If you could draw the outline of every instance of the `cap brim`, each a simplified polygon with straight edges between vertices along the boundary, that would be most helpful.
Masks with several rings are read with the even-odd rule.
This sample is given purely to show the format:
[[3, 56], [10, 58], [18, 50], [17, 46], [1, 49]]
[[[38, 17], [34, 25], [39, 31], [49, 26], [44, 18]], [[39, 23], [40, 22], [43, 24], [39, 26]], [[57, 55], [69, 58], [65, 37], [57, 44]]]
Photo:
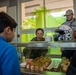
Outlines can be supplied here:
[[70, 14], [69, 15], [67, 14], [63, 15], [65, 16], [69, 16]]
[[[72, 14], [72, 13], [68, 14], [63, 15], [65, 16], [68, 16]], [[74, 15], [74, 14], [73, 13], [73, 15]]]

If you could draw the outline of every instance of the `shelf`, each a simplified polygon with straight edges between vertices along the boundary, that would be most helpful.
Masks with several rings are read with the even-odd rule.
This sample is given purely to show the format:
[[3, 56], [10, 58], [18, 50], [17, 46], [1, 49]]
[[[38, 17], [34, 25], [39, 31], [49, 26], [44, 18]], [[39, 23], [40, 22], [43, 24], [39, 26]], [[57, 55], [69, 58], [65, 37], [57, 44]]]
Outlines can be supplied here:
[[38, 48], [44, 47], [42, 48], [49, 47], [59, 48], [62, 47], [71, 47], [75, 48], [76, 47], [76, 43], [74, 42], [48, 42], [42, 41], [40, 42], [36, 41], [32, 41], [34, 42], [24, 43], [10, 43], [17, 47], [29, 47], [27, 48], [31, 47], [35, 48], [39, 47]]

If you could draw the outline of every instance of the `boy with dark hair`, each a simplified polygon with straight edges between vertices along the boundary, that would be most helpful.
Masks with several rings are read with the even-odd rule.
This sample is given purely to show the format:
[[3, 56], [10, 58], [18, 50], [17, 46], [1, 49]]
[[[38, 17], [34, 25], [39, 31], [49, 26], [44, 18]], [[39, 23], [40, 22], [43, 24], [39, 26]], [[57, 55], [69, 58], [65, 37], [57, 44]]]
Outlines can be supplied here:
[[18, 58], [16, 50], [16, 48], [12, 45], [8, 43], [11, 42], [13, 39], [15, 35], [14, 34], [17, 24], [14, 19], [10, 17], [10, 16], [3, 12], [0, 12], [0, 75], [20, 75], [20, 67]]

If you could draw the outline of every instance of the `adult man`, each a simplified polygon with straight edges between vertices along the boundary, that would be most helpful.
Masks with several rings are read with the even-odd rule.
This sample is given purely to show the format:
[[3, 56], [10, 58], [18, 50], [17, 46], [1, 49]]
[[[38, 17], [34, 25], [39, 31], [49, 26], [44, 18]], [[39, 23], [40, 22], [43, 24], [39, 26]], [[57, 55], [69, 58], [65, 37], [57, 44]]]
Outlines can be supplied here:
[[[41, 50], [43, 49], [38, 50], [40, 49], [32, 49], [30, 50], [26, 48], [23, 50], [24, 57], [25, 55], [26, 59], [27, 57], [26, 62], [31, 63], [31, 60], [29, 59], [33, 59], [41, 56], [45, 56], [47, 52], [47, 49]], [[44, 32], [42, 28], [38, 28], [36, 31], [36, 37], [35, 37], [30, 41], [45, 41], [45, 38], [43, 38]]]
[[[70, 8], [69, 10], [67, 10], [64, 16], [66, 17], [66, 21], [61, 25], [66, 25], [70, 26], [73, 30], [74, 32], [76, 29], [76, 19], [72, 16], [74, 16], [73, 12]], [[61, 56], [63, 57], [67, 57], [65, 58], [69, 59], [73, 56], [74, 52], [75, 51], [71, 49], [73, 48], [61, 48], [62, 54]]]
[[14, 36], [15, 29], [17, 25], [17, 24], [14, 19], [10, 17], [10, 16], [3, 12], [0, 12], [0, 75], [20, 75], [20, 67], [18, 58], [16, 50], [14, 46], [8, 43], [11, 42], [13, 40]]

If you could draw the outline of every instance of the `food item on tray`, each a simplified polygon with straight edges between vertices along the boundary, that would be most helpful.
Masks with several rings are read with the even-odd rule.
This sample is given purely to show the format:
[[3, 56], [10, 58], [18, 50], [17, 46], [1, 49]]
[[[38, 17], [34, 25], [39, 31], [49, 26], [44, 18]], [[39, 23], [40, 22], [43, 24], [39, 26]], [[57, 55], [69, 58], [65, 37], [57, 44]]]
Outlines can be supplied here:
[[27, 64], [31, 64], [32, 63], [32, 59], [26, 58], [26, 62]]
[[70, 64], [70, 63], [69, 59], [64, 59], [66, 60], [62, 61], [61, 65], [60, 63], [61, 69], [62, 72], [66, 72], [68, 67]]
[[66, 73], [68, 66], [65, 66], [62, 68], [62, 72]]
[[31, 65], [32, 64], [26, 64], [26, 68], [29, 69], [30, 69]]
[[41, 71], [45, 70], [47, 67], [51, 62], [51, 58], [47, 57], [39, 57], [37, 58], [33, 60], [32, 59], [32, 64], [27, 64], [26, 68], [28, 69], [28, 68], [32, 70]]
[[59, 66], [61, 62], [61, 59], [59, 59], [53, 58], [51, 63], [47, 68], [48, 71], [52, 71], [57, 72], [59, 71]]

